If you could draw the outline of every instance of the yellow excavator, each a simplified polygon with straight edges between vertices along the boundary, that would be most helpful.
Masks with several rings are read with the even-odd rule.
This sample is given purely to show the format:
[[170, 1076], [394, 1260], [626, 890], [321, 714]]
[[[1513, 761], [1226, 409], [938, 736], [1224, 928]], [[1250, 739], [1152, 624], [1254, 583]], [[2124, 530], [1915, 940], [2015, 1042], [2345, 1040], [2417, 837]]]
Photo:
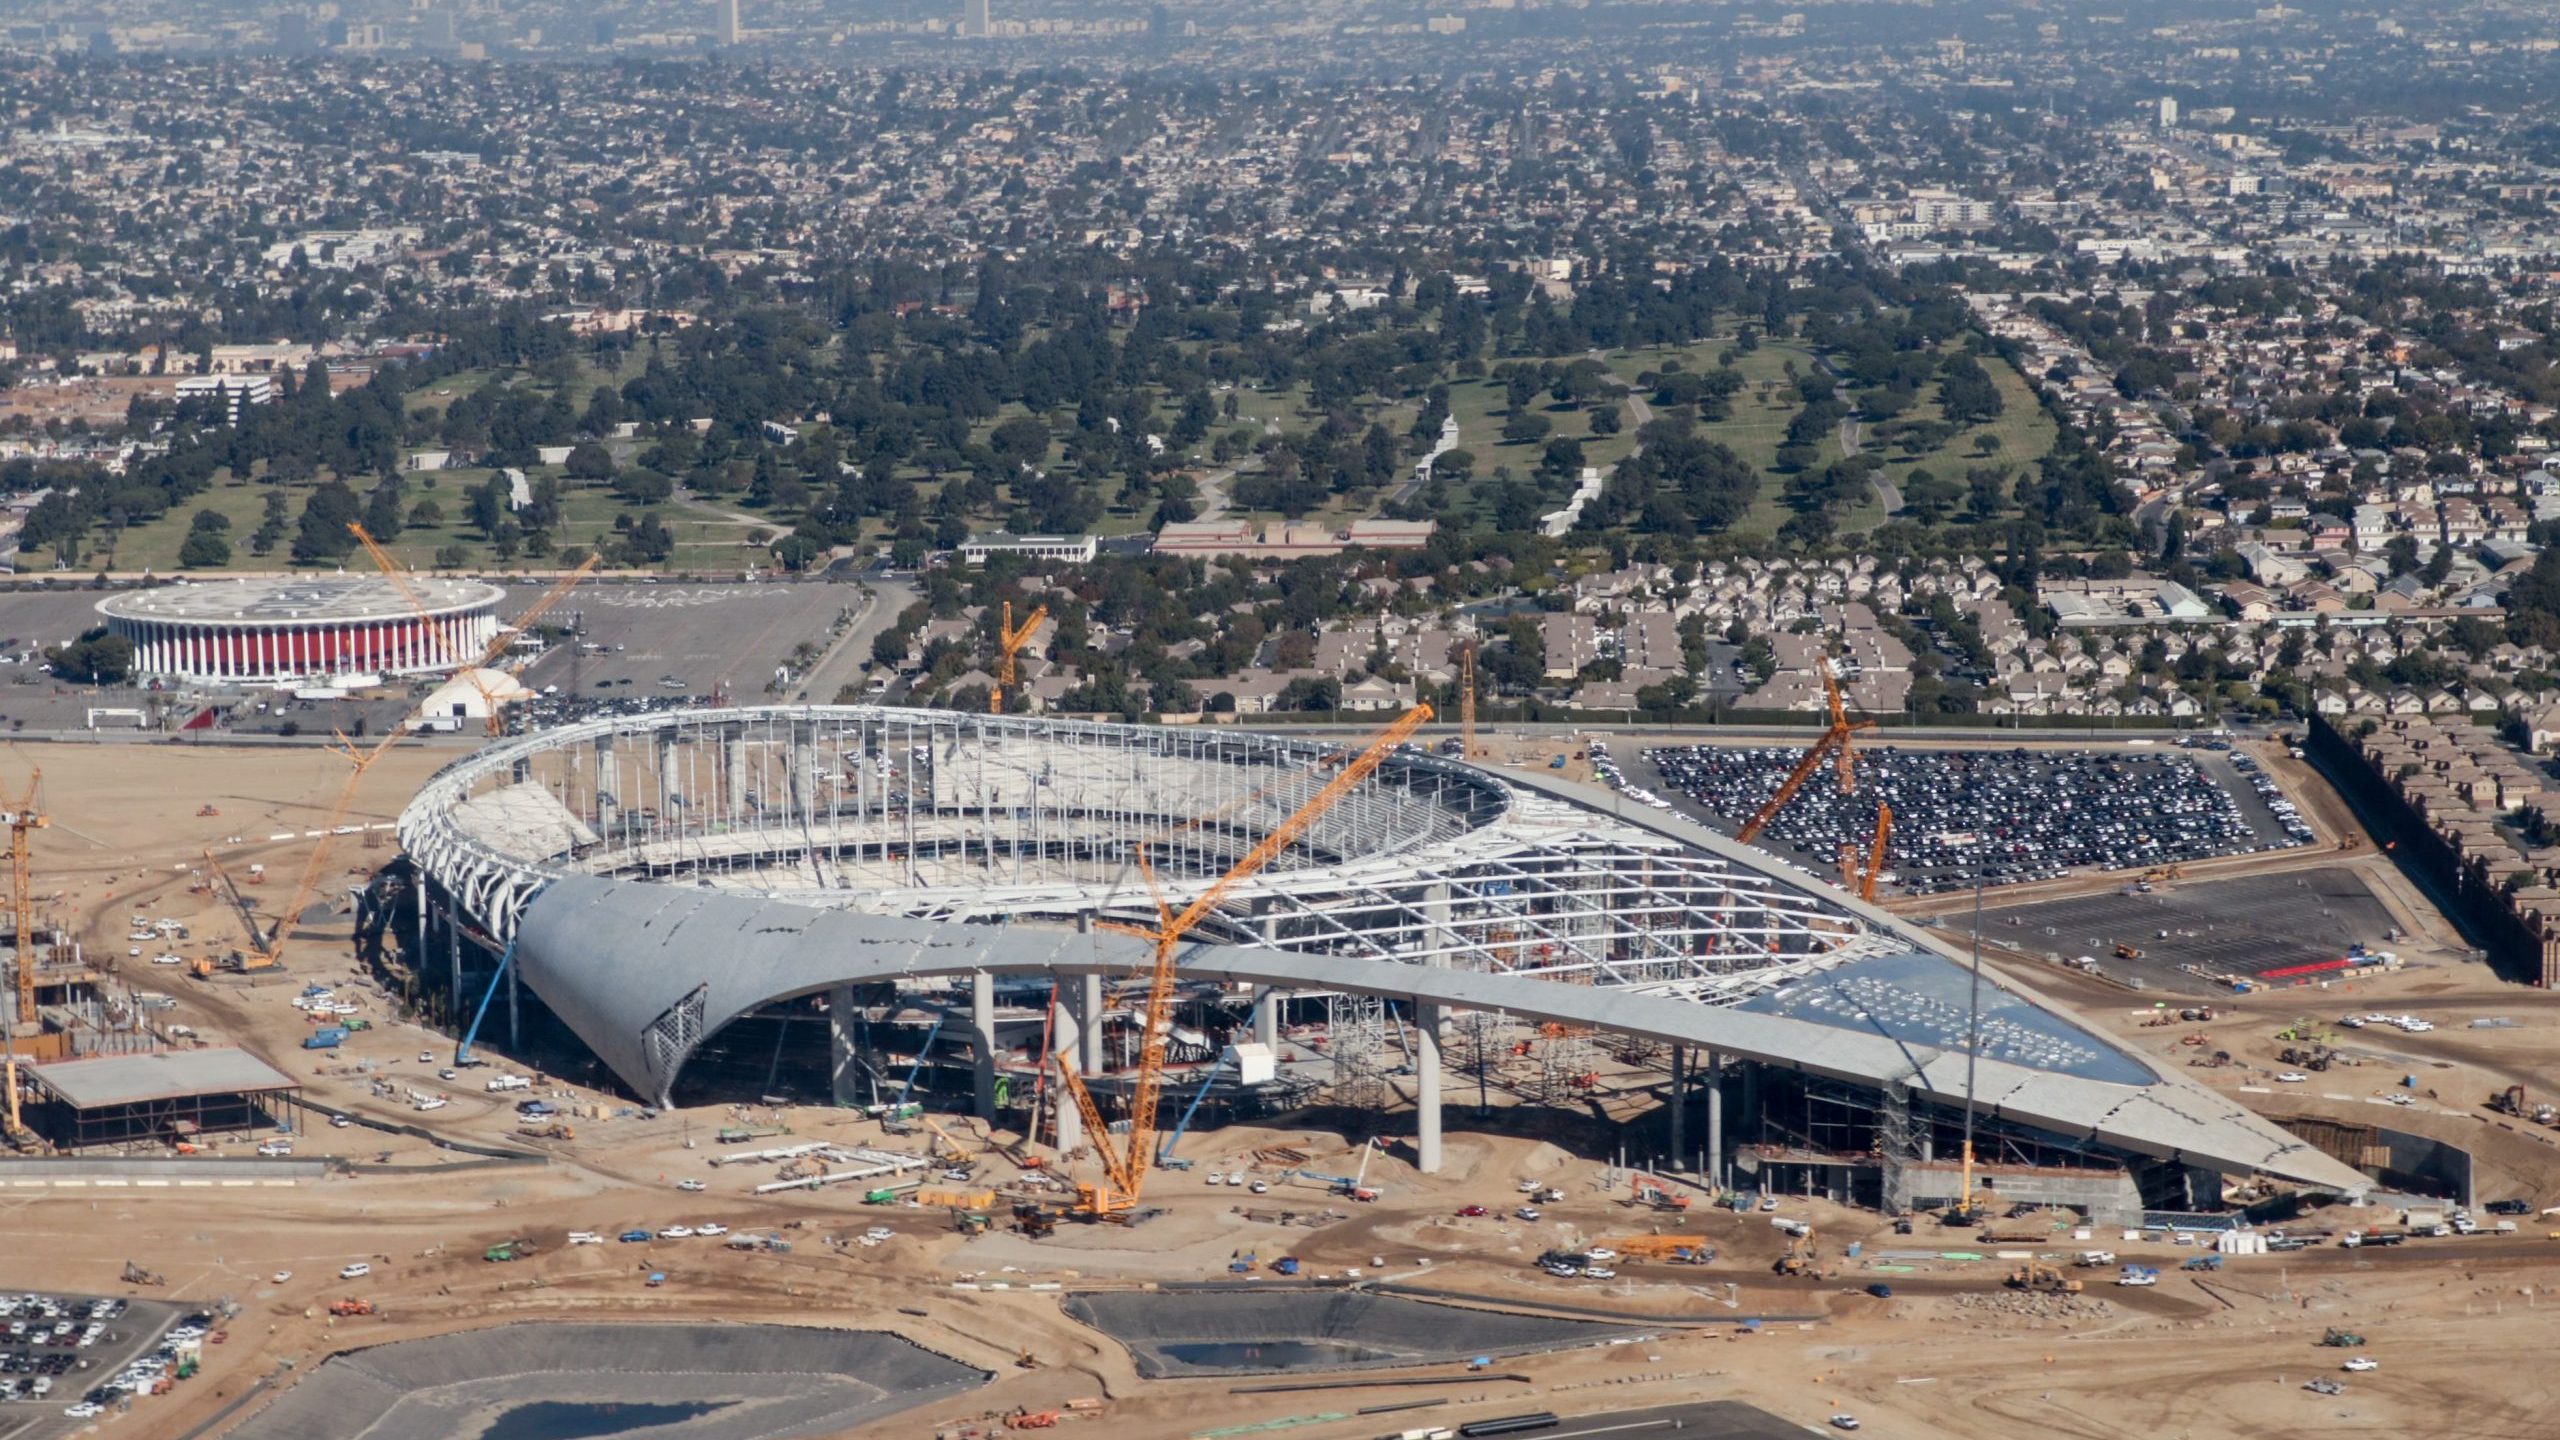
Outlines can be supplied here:
[[1787, 1250], [1775, 1263], [1775, 1272], [1782, 1276], [1801, 1276], [1819, 1280], [1824, 1279], [1824, 1273], [1817, 1264], [1818, 1254], [1816, 1233], [1808, 1227], [1803, 1233], [1791, 1236]]
[[2009, 1288], [2039, 1293], [2076, 1294], [2082, 1291], [2083, 1283], [2077, 1279], [2067, 1278], [2057, 1267], [2030, 1258], [2007, 1276], [2005, 1283]]

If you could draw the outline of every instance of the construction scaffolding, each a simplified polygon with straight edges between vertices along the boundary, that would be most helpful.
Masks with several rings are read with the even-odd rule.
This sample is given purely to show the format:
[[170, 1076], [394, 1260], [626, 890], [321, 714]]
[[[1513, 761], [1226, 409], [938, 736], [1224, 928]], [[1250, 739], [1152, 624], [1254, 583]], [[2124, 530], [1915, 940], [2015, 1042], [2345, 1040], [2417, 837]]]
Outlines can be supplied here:
[[1596, 1086], [1598, 1050], [1589, 1029], [1552, 1024], [1541, 1027], [1535, 1046], [1538, 1071], [1532, 1094], [1541, 1104], [1562, 1104], [1590, 1091]]
[[1386, 1084], [1387, 1020], [1385, 1001], [1376, 995], [1335, 994], [1327, 995], [1327, 1047], [1332, 1066], [1331, 1090], [1333, 1103], [1364, 1112], [1384, 1111], [1388, 1101]]

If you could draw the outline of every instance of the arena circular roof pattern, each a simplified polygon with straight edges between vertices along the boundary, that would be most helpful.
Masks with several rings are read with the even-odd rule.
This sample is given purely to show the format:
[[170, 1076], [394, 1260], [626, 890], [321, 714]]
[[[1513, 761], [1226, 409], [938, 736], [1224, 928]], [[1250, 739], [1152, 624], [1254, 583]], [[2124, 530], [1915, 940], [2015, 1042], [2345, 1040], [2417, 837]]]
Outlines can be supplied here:
[[[98, 612], [116, 619], [180, 626], [257, 627], [267, 625], [368, 622], [407, 619], [418, 613], [396, 587], [381, 577], [335, 574], [323, 576], [263, 577], [180, 583], [111, 595], [98, 602]], [[403, 578], [433, 616], [493, 610], [506, 592], [493, 584], [460, 578], [421, 575]]]

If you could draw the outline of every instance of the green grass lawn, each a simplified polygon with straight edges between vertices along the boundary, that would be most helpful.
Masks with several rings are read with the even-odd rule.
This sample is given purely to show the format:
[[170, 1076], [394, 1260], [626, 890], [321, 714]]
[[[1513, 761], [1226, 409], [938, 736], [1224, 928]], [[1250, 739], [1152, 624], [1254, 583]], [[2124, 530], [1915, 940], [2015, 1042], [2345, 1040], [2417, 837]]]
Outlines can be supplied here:
[[[97, 555], [92, 563], [121, 570], [173, 571], [196, 512], [211, 509], [230, 517], [231, 564], [210, 573], [292, 569], [290, 543], [311, 485], [281, 486], [288, 500], [288, 532], [268, 556], [254, 554], [247, 543], [263, 515], [264, 497], [278, 486], [220, 483], [164, 518], [115, 535], [114, 553]], [[441, 472], [407, 477], [404, 509], [431, 499], [445, 514], [436, 526], [406, 526], [383, 546], [400, 563], [416, 572], [435, 569], [438, 550], [459, 545], [466, 553], [464, 568], [479, 571], [556, 568], [556, 558], [518, 554], [512, 561], [500, 562], [476, 530], [467, 523], [468, 493], [495, 473], [487, 469], [456, 469]], [[761, 559], [743, 543], [755, 529], [787, 530], [788, 521], [740, 523], [710, 504], [670, 503], [656, 508], [676, 540], [664, 570], [742, 568]], [[564, 496], [562, 522], [554, 537], [558, 545], [590, 546], [616, 538], [615, 517], [634, 510], [605, 488], [572, 488]], [[370, 569], [360, 550], [348, 556], [347, 569]], [[557, 474], [556, 469], [536, 467], [532, 475]]]
[[[1813, 352], [1797, 341], [1766, 341], [1752, 351], [1735, 355], [1735, 367], [1746, 378], [1727, 418], [1701, 427], [1704, 433], [1727, 446], [1764, 475], [1763, 487], [1749, 513], [1733, 527], [1736, 534], [1768, 539], [1795, 513], [1782, 499], [1787, 476], [1774, 468], [1787, 426], [1800, 409], [1791, 377], [1814, 369]], [[2033, 463], [2051, 448], [2055, 428], [2016, 369], [1987, 354], [1982, 360], [2004, 400], [2003, 413], [1988, 424], [1965, 429], [1931, 452], [1913, 457], [1892, 444], [1863, 446], [1886, 460], [1880, 475], [1897, 487], [1914, 468], [1927, 468], [1942, 478], [1960, 479], [1968, 468], [1986, 463], [2014, 467]], [[1732, 341], [1721, 337], [1691, 345], [1612, 352], [1603, 360], [1613, 372], [1629, 380], [1676, 357], [1691, 371], [1711, 370]], [[1837, 516], [1842, 535], [1864, 533], [1889, 517], [1871, 489], [1865, 499]], [[1932, 385], [1900, 420], [1933, 421], [1942, 418]], [[1819, 442], [1815, 470], [1841, 457], [1836, 431]], [[2001, 447], [1989, 458], [1974, 453], [1975, 438], [1986, 433], [2000, 437]]]

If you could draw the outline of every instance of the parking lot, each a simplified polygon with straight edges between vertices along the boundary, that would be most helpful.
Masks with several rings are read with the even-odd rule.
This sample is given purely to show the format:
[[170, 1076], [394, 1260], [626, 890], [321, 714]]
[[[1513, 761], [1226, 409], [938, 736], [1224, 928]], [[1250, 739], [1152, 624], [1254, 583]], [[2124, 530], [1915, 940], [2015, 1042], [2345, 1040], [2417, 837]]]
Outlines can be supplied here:
[[[536, 691], [555, 686], [559, 694], [536, 707], [544, 724], [583, 714], [638, 711], [720, 693], [735, 703], [762, 703], [776, 667], [791, 662], [797, 648], [825, 649], [837, 618], [861, 605], [864, 594], [855, 586], [814, 583], [657, 584], [598, 581], [579, 587], [546, 620], [574, 630], [575, 640], [555, 645], [520, 677]], [[510, 604], [531, 600], [530, 592], [510, 595]]]
[[[2103, 973], [2161, 988], [2200, 989], [2199, 979], [2186, 966], [2217, 974], [2249, 975], [2343, 957], [2351, 945], [2387, 948], [2393, 923], [2389, 912], [2352, 867], [2332, 867], [2188, 884], [2148, 893], [2110, 893], [1993, 911], [1985, 916], [1985, 940], [2028, 953], [2094, 957]], [[1948, 926], [1962, 933], [1970, 916], [1949, 915]], [[2119, 944], [2142, 952], [2131, 960], [2113, 954]]]
[[134, 1393], [148, 1394], [163, 1376], [173, 1376], [183, 1357], [183, 1346], [168, 1342], [193, 1322], [197, 1336], [211, 1331], [211, 1315], [183, 1315], [177, 1306], [145, 1300], [19, 1293], [0, 1295], [0, 1388], [0, 1440], [48, 1440], [71, 1433], [93, 1415], [110, 1410]]
[[[1842, 844], [1865, 851], [1872, 840], [1878, 801], [1891, 805], [1894, 817], [1886, 870], [1894, 890], [1912, 895], [1970, 887], [1978, 867], [1992, 886], [2048, 879], [2079, 869], [2135, 870], [2303, 843], [2313, 834], [2282, 796], [2244, 756], [2149, 747], [2100, 750], [1934, 750], [1874, 744], [1857, 750], [1857, 794], [1844, 796], [1827, 766], [1804, 785], [1756, 842], [1818, 875], [1834, 871]], [[1722, 832], [1733, 834], [1771, 797], [1802, 752], [1795, 747], [1694, 746], [1645, 750], [1636, 769], [1636, 780]]]

